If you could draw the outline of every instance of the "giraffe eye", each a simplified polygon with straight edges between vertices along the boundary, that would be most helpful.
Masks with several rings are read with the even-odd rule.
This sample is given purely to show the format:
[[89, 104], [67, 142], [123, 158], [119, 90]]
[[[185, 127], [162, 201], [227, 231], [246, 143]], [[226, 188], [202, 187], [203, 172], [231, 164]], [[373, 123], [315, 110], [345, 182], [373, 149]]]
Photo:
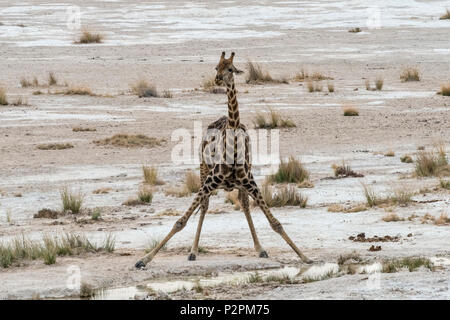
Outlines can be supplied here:
[[234, 71], [230, 68], [230, 69], [227, 70], [230, 72]]
[[216, 72], [218, 69], [216, 66], [215, 68]]

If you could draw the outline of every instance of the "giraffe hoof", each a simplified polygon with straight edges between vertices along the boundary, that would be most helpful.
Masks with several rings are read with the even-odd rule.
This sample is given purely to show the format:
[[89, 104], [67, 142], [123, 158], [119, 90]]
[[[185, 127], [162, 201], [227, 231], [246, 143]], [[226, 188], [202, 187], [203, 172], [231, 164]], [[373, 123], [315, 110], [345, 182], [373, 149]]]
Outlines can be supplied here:
[[259, 255], [260, 258], [268, 258], [268, 255], [266, 251], [264, 250], [260, 252]]
[[146, 265], [145, 264], [142, 260], [140, 260], [135, 264], [135, 268], [139, 269], [143, 269]]
[[313, 264], [314, 261], [308, 258], [306, 258], [302, 260], [304, 261], [303, 262], [307, 264]]
[[196, 255], [194, 253], [190, 253], [188, 257], [188, 260], [191, 261], [195, 261], [196, 259]]

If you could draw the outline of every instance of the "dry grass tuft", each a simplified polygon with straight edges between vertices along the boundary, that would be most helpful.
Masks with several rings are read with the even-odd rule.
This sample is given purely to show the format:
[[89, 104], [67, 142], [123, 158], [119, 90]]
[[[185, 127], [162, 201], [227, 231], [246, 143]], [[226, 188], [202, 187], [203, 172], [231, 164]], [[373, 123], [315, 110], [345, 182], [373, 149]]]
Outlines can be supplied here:
[[186, 173], [185, 178], [184, 185], [187, 189], [188, 191], [192, 193], [196, 193], [200, 190], [201, 184], [199, 175], [198, 175], [194, 172], [190, 170]]
[[303, 68], [302, 67], [301, 71], [294, 75], [294, 81], [307, 81], [305, 80], [312, 81], [332, 80], [333, 80], [333, 78], [328, 76], [323, 75], [322, 73], [317, 71], [310, 74], [310, 73]]
[[419, 151], [415, 162], [416, 162], [415, 172], [417, 176], [423, 177], [434, 176], [439, 176], [441, 175], [446, 176], [450, 175], [450, 167], [447, 160], [445, 148], [443, 144], [441, 144], [436, 146], [436, 151]]
[[164, 99], [165, 98], [173, 98], [173, 95], [171, 91], [169, 90], [164, 90], [162, 95]]
[[328, 82], [327, 85], [328, 90], [331, 94], [332, 93], [335, 91], [334, 86], [334, 84], [330, 82]]
[[448, 9], [446, 9], [446, 13], [440, 17], [440, 20], [443, 20], [450, 19], [450, 10]]
[[241, 208], [241, 204], [238, 197], [238, 190], [234, 190], [230, 192], [226, 192], [225, 203], [229, 203], [233, 205], [234, 210], [240, 210]]
[[362, 31], [360, 27], [354, 27], [356, 28], [352, 28], [348, 30], [348, 32], [353, 33], [358, 33]]
[[298, 160], [297, 160], [292, 156], [290, 156], [288, 162], [287, 162], [280, 158], [280, 163], [278, 169], [276, 173], [267, 177], [268, 182], [283, 183], [301, 183], [304, 181], [308, 181], [310, 175], [308, 170], [304, 168], [303, 164]]
[[48, 77], [48, 85], [50, 86], [57, 85], [58, 83], [57, 79], [54, 73], [53, 72], [49, 72]]
[[68, 143], [53, 143], [51, 144], [42, 144], [37, 146], [37, 149], [42, 150], [61, 150], [73, 148], [75, 147], [72, 144]]
[[441, 91], [437, 93], [440, 94], [444, 96], [450, 96], [450, 84], [445, 84], [441, 85]]
[[246, 80], [247, 83], [258, 84], [267, 82], [278, 83], [287, 83], [289, 82], [285, 79], [274, 79], [269, 73], [269, 72], [263, 70], [261, 66], [257, 64], [250, 61], [249, 62], [248, 60], [247, 65], [248, 72]]
[[282, 118], [280, 114], [276, 111], [270, 108], [269, 111], [269, 116], [267, 119], [264, 113], [257, 113], [257, 114], [254, 121], [253, 122], [255, 126], [255, 128], [264, 129], [283, 128], [287, 128], [296, 127], [295, 123], [293, 123], [290, 119], [286, 119]]
[[407, 67], [402, 71], [400, 75], [400, 79], [404, 82], [413, 81], [420, 81], [420, 74], [418, 69], [413, 67]]
[[402, 221], [406, 220], [404, 218], [400, 218], [396, 213], [390, 212], [391, 213], [387, 213], [382, 219], [383, 221], [388, 222], [395, 222]]
[[382, 197], [378, 196], [371, 187], [363, 183], [362, 182], [363, 192], [368, 206], [371, 207], [383, 205], [395, 205], [406, 206], [412, 201], [411, 197], [415, 194], [408, 189], [404, 187], [400, 187], [394, 188], [388, 196]]
[[306, 208], [308, 198], [297, 191], [296, 187], [291, 185], [283, 186], [279, 189], [274, 192], [272, 187], [266, 183], [262, 187], [261, 192], [264, 200], [266, 204], [270, 207], [298, 206], [302, 208]]
[[379, 79], [378, 77], [375, 81], [375, 84], [376, 90], [382, 90], [384, 84], [384, 80], [383, 79], [379, 77]]
[[76, 193], [72, 192], [69, 188], [65, 187], [60, 191], [60, 195], [62, 204], [62, 208], [63, 212], [70, 211], [74, 214], [77, 214], [81, 212], [84, 199], [84, 195], [80, 192]]
[[21, 97], [18, 97], [15, 101], [11, 103], [11, 105], [16, 106], [29, 106], [28, 101], [25, 99]]
[[93, 132], [97, 131], [96, 128], [82, 127], [76, 127], [72, 128], [72, 131], [75, 132]]
[[384, 156], [389, 157], [393, 157], [395, 156], [395, 152], [392, 150], [390, 150], [386, 152], [385, 151]]
[[437, 218], [435, 218], [434, 223], [437, 225], [449, 225], [450, 223], [450, 219], [446, 213], [441, 213], [441, 215]]
[[331, 212], [335, 212], [354, 213], [359, 212], [367, 210], [367, 209], [366, 205], [362, 204], [353, 205], [349, 206], [345, 206], [341, 204], [332, 204], [334, 205], [330, 205], [327, 209], [327, 211]]
[[346, 116], [359, 116], [359, 112], [358, 109], [357, 109], [353, 107], [345, 107], [343, 110], [343, 115]]
[[404, 163], [412, 163], [413, 161], [412, 157], [408, 155], [403, 155], [405, 156], [400, 157], [400, 161]]
[[157, 91], [156, 87], [145, 79], [140, 79], [131, 87], [131, 91], [135, 94], [140, 98], [145, 97], [159, 97], [159, 93]]
[[364, 175], [357, 173], [351, 169], [350, 165], [345, 164], [344, 160], [341, 165], [332, 164], [332, 169], [334, 170], [334, 174], [336, 178], [355, 177], [363, 177]]
[[8, 101], [5, 89], [4, 88], [0, 88], [0, 105], [8, 105]]
[[440, 180], [440, 187], [447, 190], [450, 190], [450, 180]]
[[147, 166], [143, 165], [142, 167], [144, 178], [144, 182], [150, 185], [161, 185], [165, 183], [159, 179], [158, 176], [158, 169], [152, 166]]
[[78, 44], [82, 44], [97, 43], [101, 43], [103, 39], [103, 37], [101, 34], [95, 33], [91, 33], [91, 32], [87, 30], [83, 30], [81, 35], [80, 36], [79, 40], [78, 40], [73, 43]]
[[315, 81], [310, 81], [308, 80], [307, 84], [307, 88], [308, 92], [312, 93], [315, 92], [321, 92], [323, 90], [323, 86], [322, 86], [321, 82]]
[[96, 189], [91, 192], [94, 194], [108, 194], [111, 190], [112, 192], [112, 188], [107, 187], [103, 187], [103, 188]]
[[56, 92], [56, 94], [73, 95], [79, 95], [98, 96], [94, 93], [93, 93], [91, 89], [87, 87], [79, 86], [72, 86], [61, 92]]
[[161, 146], [165, 141], [165, 139], [160, 139], [153, 137], [149, 137], [141, 134], [135, 135], [121, 134], [117, 134], [109, 138], [98, 140], [92, 141], [98, 145], [111, 145], [115, 147], [125, 147], [129, 148], [142, 147], [147, 147], [151, 148], [157, 146]]

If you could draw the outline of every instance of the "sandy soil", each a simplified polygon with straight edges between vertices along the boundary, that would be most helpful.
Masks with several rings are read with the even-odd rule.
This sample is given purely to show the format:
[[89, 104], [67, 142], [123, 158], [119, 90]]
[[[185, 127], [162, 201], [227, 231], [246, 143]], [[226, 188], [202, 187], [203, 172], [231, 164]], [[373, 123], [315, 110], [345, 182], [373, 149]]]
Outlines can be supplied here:
[[[288, 233], [315, 263], [335, 262], [340, 255], [355, 251], [370, 262], [403, 256], [449, 257], [450, 226], [421, 222], [424, 215], [449, 214], [450, 192], [438, 187], [439, 178], [417, 178], [413, 176], [414, 164], [401, 163], [399, 157], [408, 153], [414, 157], [420, 145], [431, 151], [435, 142], [442, 142], [450, 148], [450, 99], [436, 94], [442, 84], [450, 81], [449, 22], [437, 19], [444, 11], [445, 1], [426, 3], [411, 1], [396, 6], [387, 1], [381, 9], [381, 29], [366, 28], [367, 7], [357, 1], [335, 5], [322, 1], [302, 6], [289, 2], [254, 3], [250, 1], [228, 2], [211, 1], [206, 5], [178, 1], [138, 4], [129, 1], [99, 2], [71, 1], [80, 7], [82, 25], [106, 35], [103, 44], [76, 45], [72, 43], [78, 33], [66, 27], [68, 2], [47, 4], [32, 1], [26, 5], [0, 3], [0, 85], [5, 88], [10, 102], [19, 97], [26, 98], [30, 106], [0, 106], [0, 241], [7, 241], [21, 233], [35, 240], [48, 233], [79, 232], [98, 242], [111, 232], [116, 238], [116, 253], [57, 259], [56, 265], [46, 266], [40, 261], [0, 270], [0, 298], [74, 297], [77, 293], [67, 288], [67, 268], [72, 265], [80, 266], [83, 280], [99, 287], [119, 287], [134, 286], [149, 281], [178, 279], [187, 276], [207, 276], [215, 272], [230, 272], [302, 265], [280, 237], [273, 232], [259, 209], [251, 210], [258, 234], [270, 257], [267, 261], [256, 258], [244, 215], [224, 202], [224, 192], [212, 197], [210, 208], [219, 212], [206, 217], [200, 244], [209, 250], [194, 262], [187, 262], [187, 249], [193, 241], [198, 216], [194, 216], [183, 231], [171, 240], [168, 251], [162, 253], [144, 270], [133, 270], [133, 265], [151, 239], [162, 238], [169, 230], [178, 217], [158, 214], [169, 207], [183, 213], [193, 197], [177, 198], [163, 195], [166, 187], [181, 184], [187, 169], [196, 169], [197, 165], [173, 163], [171, 153], [177, 142], [170, 140], [175, 129], [184, 128], [193, 134], [195, 121], [204, 126], [226, 113], [226, 96], [201, 91], [201, 81], [212, 75], [221, 51], [236, 51], [236, 67], [244, 69], [248, 59], [260, 64], [275, 77], [291, 79], [302, 67], [311, 72], [318, 71], [334, 79], [335, 92], [324, 92], [308, 93], [303, 83], [251, 85], [245, 83], [245, 75], [236, 78], [242, 123], [251, 128], [256, 113], [272, 108], [293, 121], [297, 127], [280, 131], [280, 155], [299, 157], [310, 171], [314, 188], [299, 190], [310, 198], [306, 209], [289, 207], [272, 209]], [[351, 298], [449, 298], [449, 267], [445, 265], [435, 272], [424, 270], [381, 275], [381, 288], [369, 291], [365, 285], [367, 275], [349, 275], [306, 284], [226, 286], [214, 289], [213, 297], [274, 299]], [[356, 213], [337, 213], [326, 211], [331, 204], [353, 205], [364, 200], [360, 181], [370, 184], [381, 194], [399, 186], [415, 192], [428, 188], [428, 192], [416, 194], [407, 207], [376, 208]], [[85, 208], [101, 208], [102, 220], [93, 222], [87, 214], [77, 217], [67, 216], [56, 219], [32, 219], [40, 208], [60, 209], [59, 192], [64, 185], [85, 193]], [[165, 185], [157, 187], [151, 206], [126, 207], [120, 204], [136, 193], [142, 181], [141, 164], [157, 165]], [[128, 149], [97, 146], [93, 140], [109, 137], [117, 133], [142, 134], [167, 139], [161, 147]], [[48, 71], [54, 71], [60, 83], [87, 86], [100, 96], [72, 96], [49, 94], [64, 87], [21, 88], [20, 77], [36, 77], [44, 84]], [[145, 76], [161, 90], [171, 90], [174, 98], [140, 98], [130, 93], [130, 84]], [[349, 237], [362, 232], [369, 236], [399, 235], [401, 241], [381, 243], [382, 251], [368, 252], [371, 244], [349, 241]], [[344, 160], [365, 178], [323, 179], [333, 175], [331, 165]], [[399, 75], [403, 67], [412, 65], [421, 70], [422, 79], [418, 82], [401, 82]], [[37, 150], [36, 145], [53, 142], [74, 144], [72, 149], [52, 151]], [[383, 91], [366, 91], [364, 79], [384, 78]], [[359, 109], [360, 117], [342, 117], [342, 106], [353, 106]], [[406, 221], [386, 222], [381, 219], [390, 209]], [[94, 127], [96, 132], [72, 132], [74, 126]], [[264, 180], [263, 167], [255, 165], [258, 181]], [[108, 194], [92, 194], [97, 188], [112, 188]], [[362, 33], [349, 33], [347, 29], [360, 26]], [[394, 157], [383, 156], [389, 150], [396, 152]], [[197, 156], [197, 146], [192, 146], [192, 158]], [[407, 220], [413, 213], [419, 218]], [[38, 89], [44, 94], [32, 95]]]

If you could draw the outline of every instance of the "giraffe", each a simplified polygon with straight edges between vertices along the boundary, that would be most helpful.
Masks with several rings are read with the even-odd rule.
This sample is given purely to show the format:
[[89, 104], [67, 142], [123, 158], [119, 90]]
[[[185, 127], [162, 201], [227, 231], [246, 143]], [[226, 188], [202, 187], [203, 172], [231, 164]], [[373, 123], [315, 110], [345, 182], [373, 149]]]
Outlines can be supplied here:
[[208, 126], [207, 132], [203, 137], [200, 149], [200, 172], [202, 185], [189, 208], [182, 217], [177, 220], [171, 230], [166, 236], [151, 252], [144, 256], [135, 264], [135, 268], [143, 268], [151, 261], [158, 252], [173, 236], [184, 228], [187, 222], [197, 208], [201, 207], [201, 212], [194, 242], [187, 260], [195, 260], [198, 253], [198, 245], [203, 222], [208, 208], [210, 194], [217, 189], [223, 189], [227, 191], [238, 189], [238, 196], [249, 226], [253, 240], [255, 249], [261, 258], [268, 258], [267, 253], [260, 244], [254, 227], [249, 208], [249, 196], [253, 198], [255, 202], [261, 209], [269, 222], [272, 229], [281, 236], [300, 258], [304, 263], [313, 263], [299, 249], [286, 233], [280, 222], [273, 216], [265, 202], [251, 172], [250, 147], [250, 140], [245, 127], [240, 121], [234, 78], [234, 74], [243, 73], [232, 64], [236, 53], [232, 52], [229, 58], [225, 59], [225, 52], [222, 52], [219, 62], [215, 69], [217, 73], [215, 79], [215, 85], [225, 85], [227, 89], [228, 107], [228, 116], [222, 117]]

